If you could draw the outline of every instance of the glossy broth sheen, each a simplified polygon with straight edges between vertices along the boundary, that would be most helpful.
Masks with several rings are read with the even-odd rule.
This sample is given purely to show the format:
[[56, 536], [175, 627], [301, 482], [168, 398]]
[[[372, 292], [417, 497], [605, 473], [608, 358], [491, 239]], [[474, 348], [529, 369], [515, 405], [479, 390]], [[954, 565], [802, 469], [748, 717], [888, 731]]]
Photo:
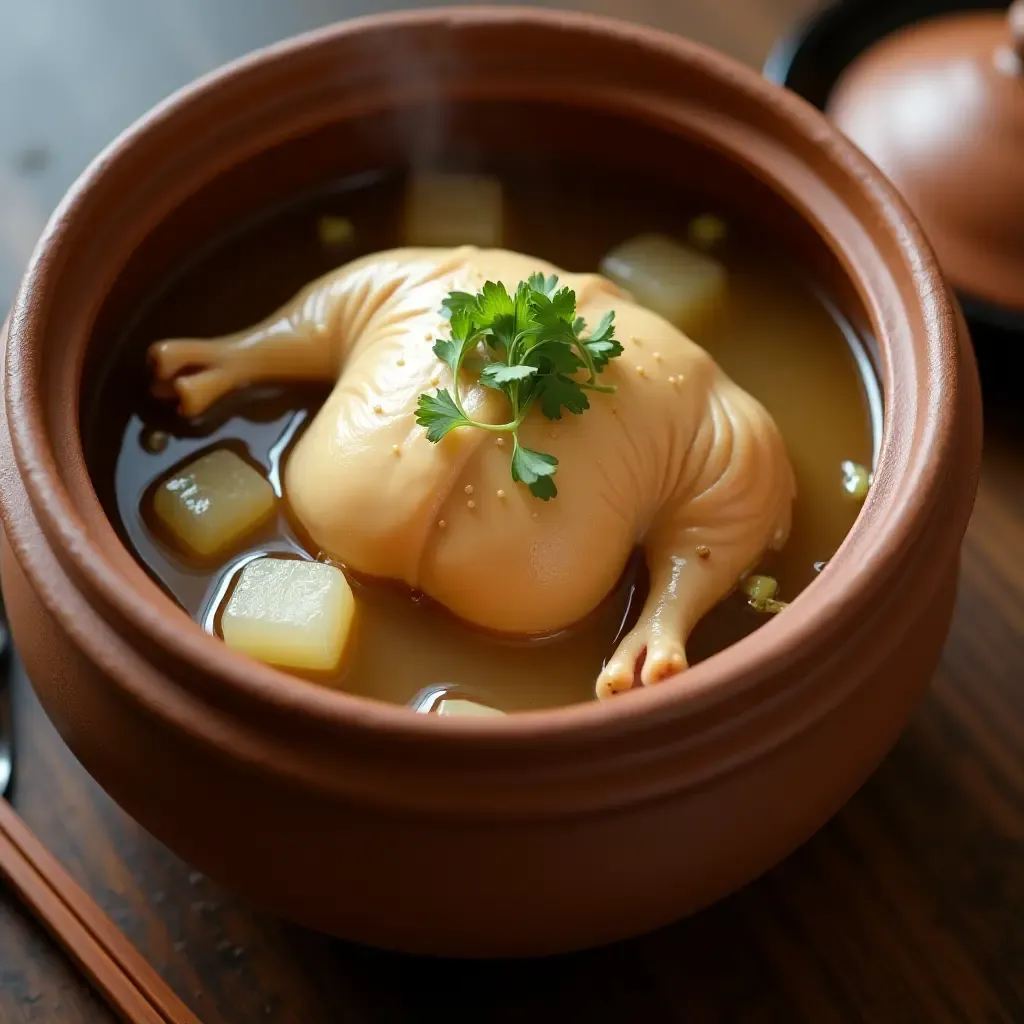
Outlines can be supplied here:
[[[170, 404], [150, 397], [144, 350], [152, 341], [171, 336], [213, 336], [242, 328], [265, 316], [311, 279], [361, 254], [401, 245], [402, 179], [384, 175], [362, 179], [290, 207], [213, 244], [156, 293], [118, 345], [85, 416], [87, 455], [97, 492], [125, 542], [165, 590], [210, 631], [217, 631], [218, 613], [242, 563], [268, 552], [315, 558], [284, 510], [225, 564], [203, 565], [184, 558], [162, 539], [145, 511], [150, 490], [171, 468], [218, 444], [229, 444], [265, 470], [279, 493], [280, 466], [291, 444], [328, 393], [326, 388], [253, 389], [226, 399], [201, 420], [185, 423]], [[729, 239], [715, 251], [730, 271], [726, 307], [693, 338], [772, 412], [785, 437], [799, 484], [792, 533], [784, 551], [768, 556], [760, 570], [778, 578], [780, 599], [791, 600], [816, 576], [815, 565], [833, 555], [860, 509], [843, 489], [841, 463], [848, 459], [870, 466], [878, 429], [876, 387], [861, 345], [772, 244], [730, 223]], [[318, 682], [405, 705], [452, 687], [504, 711], [592, 700], [595, 677], [642, 605], [646, 574], [638, 557], [626, 570], [618, 588], [587, 620], [554, 637], [519, 640], [490, 636], [459, 623], [434, 603], [393, 584], [353, 580], [359, 610], [355, 636], [340, 672]], [[629, 236], [650, 230], [685, 238], [687, 223], [701, 207], [684, 205], [675, 190], [648, 180], [629, 182], [620, 174], [612, 180], [549, 177], [541, 188], [535, 179], [505, 175], [506, 247], [540, 256], [574, 271], [595, 270], [605, 252]], [[768, 621], [735, 593], [707, 615], [687, 645], [691, 663], [704, 659]], [[345, 217], [355, 226], [352, 241], [332, 248], [317, 233], [322, 216]], [[170, 435], [161, 451], [152, 450], [152, 431]]]

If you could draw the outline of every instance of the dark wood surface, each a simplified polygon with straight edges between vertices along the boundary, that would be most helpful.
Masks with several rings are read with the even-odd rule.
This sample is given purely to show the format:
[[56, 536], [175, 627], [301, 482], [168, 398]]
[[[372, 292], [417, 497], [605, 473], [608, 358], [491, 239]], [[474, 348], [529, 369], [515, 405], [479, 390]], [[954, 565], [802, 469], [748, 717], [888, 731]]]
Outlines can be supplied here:
[[[1015, 362], [1005, 349], [984, 351], [988, 432], [983, 480], [964, 553], [961, 590], [953, 630], [932, 689], [904, 737], [870, 782], [828, 826], [782, 865], [734, 897], [678, 925], [617, 947], [545, 961], [510, 963], [445, 963], [378, 953], [315, 935], [258, 914], [192, 871], [116, 808], [79, 766], [48, 723], [22, 675], [15, 684], [18, 753], [15, 804], [28, 822], [207, 1024], [356, 1022], [582, 1020], [598, 1021], [883, 1022], [1024, 1021], [1024, 433]], [[0, 300], [6, 302], [48, 212], [76, 173], [120, 128], [173, 88], [230, 57], [287, 34], [376, 7], [368, 0], [0, 0]], [[0, 889], [0, 1022], [107, 1022], [111, 1017], [35, 923]], [[757, 65], [778, 31], [814, 5], [804, 0], [577, 0], [587, 10], [621, 13], [697, 37]]]

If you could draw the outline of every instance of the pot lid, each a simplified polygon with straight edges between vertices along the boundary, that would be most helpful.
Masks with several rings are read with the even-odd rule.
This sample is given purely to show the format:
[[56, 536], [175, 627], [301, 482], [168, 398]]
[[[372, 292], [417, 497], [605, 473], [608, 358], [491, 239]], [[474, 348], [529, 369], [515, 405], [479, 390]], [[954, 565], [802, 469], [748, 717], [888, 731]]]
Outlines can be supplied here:
[[890, 177], [920, 219], [952, 284], [966, 295], [1012, 311], [1024, 311], [1024, 0], [1015, 0], [1008, 12], [992, 11], [943, 15], [902, 29], [868, 49], [847, 68], [832, 91], [827, 110], [837, 125]]

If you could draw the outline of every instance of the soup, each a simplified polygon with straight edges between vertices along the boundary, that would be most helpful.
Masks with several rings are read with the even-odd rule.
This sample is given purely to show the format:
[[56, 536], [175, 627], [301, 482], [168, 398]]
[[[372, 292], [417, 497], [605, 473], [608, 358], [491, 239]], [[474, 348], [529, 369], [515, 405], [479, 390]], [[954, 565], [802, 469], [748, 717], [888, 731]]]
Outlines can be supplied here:
[[[381, 173], [352, 180], [278, 210], [209, 246], [155, 293], [116, 345], [83, 418], [87, 458], [98, 495], [123, 541], [166, 593], [209, 632], [223, 636], [225, 611], [244, 567], [260, 557], [328, 561], [282, 500], [226, 559], [206, 559], [183, 553], [154, 511], [154, 492], [163, 480], [201, 455], [226, 450], [258, 469], [281, 499], [283, 466], [331, 389], [318, 385], [253, 386], [228, 395], [200, 416], [188, 420], [152, 391], [146, 352], [151, 343], [167, 337], [211, 337], [244, 328], [272, 312], [306, 283], [357, 256], [401, 246], [409, 226], [402, 221], [409, 184], [400, 174]], [[737, 588], [702, 618], [685, 646], [692, 665], [755, 630], [809, 584], [841, 543], [859, 511], [864, 471], [873, 464], [880, 427], [880, 396], [863, 344], [798, 267], [788, 264], [758, 230], [712, 217], [659, 182], [566, 173], [545, 179], [502, 174], [502, 246], [575, 270], [597, 270], [608, 252], [644, 232], [697, 241], [726, 269], [724, 298], [687, 331], [737, 383], [764, 404], [782, 433], [797, 482], [791, 531], [783, 548], [765, 555], [756, 572], [771, 578], [774, 592]], [[546, 635], [510, 636], [473, 627], [422, 594], [394, 582], [360, 577], [344, 566], [357, 609], [342, 663], [333, 669], [292, 670], [324, 685], [426, 711], [442, 708], [521, 710], [593, 700], [595, 680], [615, 648], [636, 622], [649, 585], [643, 559], [638, 553], [627, 561], [619, 581], [596, 609], [574, 624]]]

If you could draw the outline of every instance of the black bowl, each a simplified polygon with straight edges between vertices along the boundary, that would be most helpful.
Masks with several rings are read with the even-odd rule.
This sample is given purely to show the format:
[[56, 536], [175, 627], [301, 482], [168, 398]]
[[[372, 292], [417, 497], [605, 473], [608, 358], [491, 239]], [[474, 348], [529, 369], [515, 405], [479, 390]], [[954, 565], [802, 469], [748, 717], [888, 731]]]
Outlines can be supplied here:
[[[805, 20], [775, 44], [762, 70], [768, 79], [789, 88], [820, 109], [825, 109], [833, 87], [845, 68], [867, 49], [891, 33], [916, 22], [949, 13], [983, 10], [1006, 10], [1010, 3], [990, 0], [836, 0]], [[990, 336], [993, 341], [1024, 337], [1024, 313], [1003, 308], [960, 292], [959, 297], [974, 336]]]

